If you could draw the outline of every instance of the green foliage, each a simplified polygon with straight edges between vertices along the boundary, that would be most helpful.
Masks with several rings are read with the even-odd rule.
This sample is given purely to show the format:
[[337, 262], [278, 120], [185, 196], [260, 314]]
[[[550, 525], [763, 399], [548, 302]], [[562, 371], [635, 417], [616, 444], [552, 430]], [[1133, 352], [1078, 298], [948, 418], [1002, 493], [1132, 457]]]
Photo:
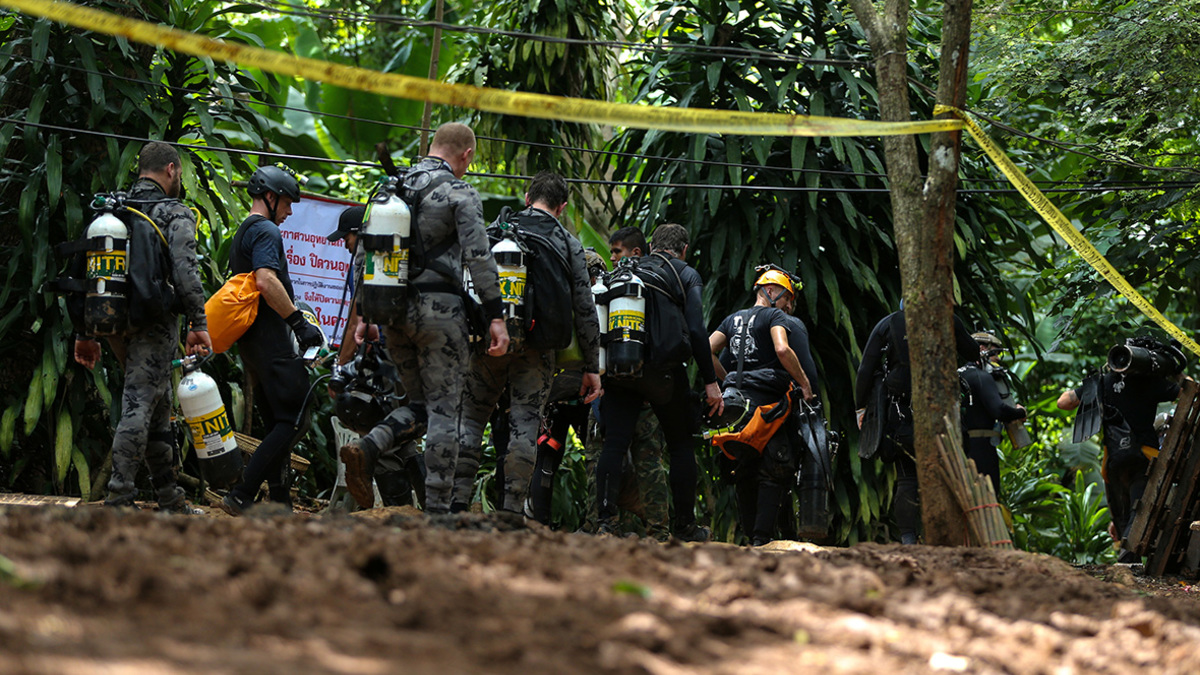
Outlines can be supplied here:
[[[977, 107], [1021, 131], [1006, 138], [1010, 153], [1029, 158], [1028, 165], [1037, 178], [1073, 181], [1069, 187], [1109, 185], [1109, 189], [1054, 198], [1060, 209], [1155, 306], [1188, 331], [1200, 327], [1191, 309], [1198, 290], [1200, 262], [1192, 245], [1196, 233], [1197, 196], [1193, 186], [1200, 173], [1194, 129], [1200, 101], [1197, 97], [1196, 0], [1134, 0], [1117, 3], [1088, 1], [1072, 3], [1069, 10], [1055, 0], [989, 0], [976, 4], [977, 81], [988, 91]], [[1073, 334], [1097, 323], [1105, 329], [1112, 318], [1141, 321], [1125, 301], [1112, 301], [1112, 288], [1076, 256], [1061, 248], [1051, 253], [1054, 261], [1033, 292], [1046, 291], [1055, 311], [1073, 318], [1068, 330]], [[1122, 190], [1124, 183], [1167, 182], [1160, 190]]]
[[[812, 352], [822, 375], [821, 397], [836, 429], [849, 430], [849, 440], [837, 467], [838, 541], [870, 540], [881, 536], [890, 507], [891, 478], [884, 466], [861, 465], [855, 456], [853, 383], [862, 344], [874, 323], [895, 308], [901, 294], [897, 256], [890, 225], [891, 205], [882, 180], [883, 152], [879, 139], [742, 137], [627, 130], [612, 141], [611, 148], [630, 154], [615, 157], [613, 178], [634, 183], [614, 226], [633, 224], [649, 230], [664, 222], [682, 222], [692, 234], [689, 261], [707, 281], [703, 298], [709, 324], [750, 303], [756, 265], [770, 261], [796, 271], [803, 280], [797, 312], [808, 325]], [[655, 6], [648, 31], [658, 40], [683, 48], [639, 54], [633, 58], [635, 101], [653, 105], [808, 114], [857, 119], [878, 119], [878, 95], [867, 69], [841, 65], [841, 61], [871, 62], [861, 31], [835, 6], [820, 2], [771, 3], [692, 0]], [[987, 200], [967, 198], [959, 205], [959, 260], [955, 271], [964, 307], [978, 319], [1015, 316], [1025, 327], [1033, 324], [1029, 301], [1002, 276], [1000, 264], [1020, 264], [995, 249], [1019, 250], [1026, 239], [1010, 215]], [[936, 64], [929, 46], [938, 44], [937, 25], [926, 16], [916, 16], [913, 25], [911, 76], [917, 82], [929, 80]], [[798, 68], [792, 61], [712, 51], [720, 47], [770, 51], [813, 61]], [[928, 115], [933, 103], [925, 89], [912, 88], [913, 105]], [[711, 189], [660, 187], [662, 183], [711, 184]], [[964, 164], [967, 175], [984, 172], [977, 158]], [[1041, 262], [1026, 256], [1023, 264], [1036, 267]]]
[[[43, 290], [44, 283], [57, 276], [61, 263], [50, 253], [53, 245], [79, 237], [91, 216], [83, 208], [93, 193], [128, 188], [141, 144], [119, 140], [115, 136], [164, 139], [193, 145], [234, 146], [247, 139], [261, 147], [267, 122], [249, 105], [230, 105], [236, 96], [250, 102], [266, 96], [254, 79], [231, 67], [63, 27], [56, 23], [6, 13], [0, 48], [0, 117], [21, 121], [0, 122], [0, 217], [17, 225], [0, 233], [0, 254], [8, 261], [6, 285], [0, 292], [0, 355], [8, 365], [0, 382], [0, 406], [10, 409], [25, 399], [23, 422], [0, 467], [4, 487], [40, 492], [82, 489], [105, 458], [112, 415], [119, 403], [110, 392], [120, 390], [120, 369], [109, 356], [92, 374], [71, 361], [72, 331], [61, 299]], [[198, 150], [182, 153], [185, 192], [203, 215], [198, 240], [209, 287], [223, 279], [224, 244], [241, 206], [229, 183], [250, 167], [244, 156]], [[186, 6], [176, 0], [142, 3], [135, 15], [155, 22], [169, 18], [180, 29], [231, 38], [232, 27], [207, 7]], [[122, 13], [131, 11], [126, 3], [99, 2], [101, 8]], [[77, 481], [65, 480], [73, 468]], [[61, 129], [38, 128], [43, 122]]]

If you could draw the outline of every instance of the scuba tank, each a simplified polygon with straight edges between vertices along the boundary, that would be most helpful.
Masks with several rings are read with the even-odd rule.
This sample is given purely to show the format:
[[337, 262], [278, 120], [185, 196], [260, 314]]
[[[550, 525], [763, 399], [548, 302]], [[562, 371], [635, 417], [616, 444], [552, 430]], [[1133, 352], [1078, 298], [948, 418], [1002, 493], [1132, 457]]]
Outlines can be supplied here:
[[607, 333], [605, 339], [607, 354], [607, 371], [611, 375], [636, 377], [640, 375], [644, 361], [646, 348], [646, 310], [645, 283], [633, 272], [633, 259], [625, 258], [618, 263], [617, 268], [609, 278], [611, 300], [608, 305]]
[[90, 242], [86, 254], [86, 277], [88, 288], [84, 302], [84, 321], [89, 334], [96, 336], [114, 335], [124, 331], [128, 321], [128, 301], [124, 290], [126, 285], [128, 229], [124, 222], [113, 213], [118, 204], [111, 196], [97, 195], [93, 207], [101, 209], [101, 213], [88, 225], [85, 237]]
[[501, 298], [504, 308], [504, 317], [508, 330], [510, 341], [510, 352], [513, 345], [524, 339], [524, 307], [527, 270], [522, 249], [507, 230], [504, 235], [491, 249], [497, 265]]
[[591, 290], [594, 296], [600, 334], [599, 365], [599, 374], [604, 375], [606, 371], [606, 356], [605, 337], [607, 333], [609, 309], [607, 304], [606, 295], [609, 289], [604, 283], [602, 278], [598, 278], [596, 283]]
[[184, 374], [177, 389], [177, 393], [182, 411], [190, 431], [193, 445], [205, 480], [211, 485], [219, 488], [233, 485], [240, 480], [243, 466], [243, 460], [215, 380], [200, 370], [200, 366], [207, 358], [189, 356], [173, 362], [173, 367], [182, 367]]
[[385, 323], [404, 314], [409, 284], [409, 270], [412, 224], [412, 213], [408, 205], [398, 194], [398, 179], [389, 176], [379, 187], [370, 200], [366, 220], [359, 238], [365, 252], [361, 302], [365, 319], [372, 323]]

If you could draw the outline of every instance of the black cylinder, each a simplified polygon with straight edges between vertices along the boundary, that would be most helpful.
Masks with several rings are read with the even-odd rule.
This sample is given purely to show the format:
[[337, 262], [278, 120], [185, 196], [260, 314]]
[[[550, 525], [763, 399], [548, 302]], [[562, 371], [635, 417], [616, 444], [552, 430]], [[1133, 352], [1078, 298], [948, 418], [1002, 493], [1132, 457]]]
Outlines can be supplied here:
[[643, 343], [635, 341], [612, 341], [607, 346], [607, 361], [606, 370], [609, 375], [630, 375], [635, 376], [640, 374], [643, 364], [645, 347]]
[[1108, 368], [1117, 373], [1163, 375], [1172, 373], [1175, 360], [1171, 355], [1137, 346], [1126, 344], [1114, 346], [1108, 353]]
[[383, 286], [363, 283], [361, 290], [361, 301], [364, 319], [370, 323], [389, 324], [404, 321], [407, 308], [407, 286]]
[[241, 449], [234, 449], [207, 458], [199, 457], [199, 464], [204, 479], [210, 486], [220, 489], [231, 487], [240, 481], [243, 468], [243, 461]]

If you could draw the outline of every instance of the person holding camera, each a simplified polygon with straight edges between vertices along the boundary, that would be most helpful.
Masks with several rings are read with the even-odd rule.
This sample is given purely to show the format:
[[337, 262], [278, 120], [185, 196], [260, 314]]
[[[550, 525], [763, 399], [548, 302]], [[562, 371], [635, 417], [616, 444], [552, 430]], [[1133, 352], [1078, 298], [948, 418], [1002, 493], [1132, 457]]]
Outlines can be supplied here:
[[962, 412], [965, 446], [967, 457], [974, 461], [977, 471], [990, 479], [996, 495], [1000, 494], [1000, 467], [997, 449], [1001, 441], [1003, 425], [1026, 418], [1025, 408], [1012, 403], [1011, 397], [1004, 398], [996, 380], [997, 372], [987, 367], [1002, 347], [999, 339], [991, 333], [979, 332], [972, 336], [979, 344], [981, 363], [971, 362], [959, 369], [960, 378], [965, 382], [970, 393]]
[[[1128, 536], [1133, 519], [1133, 506], [1145, 491], [1149, 461], [1158, 455], [1159, 440], [1154, 424], [1158, 403], [1176, 400], [1179, 394], [1185, 360], [1178, 348], [1148, 337], [1134, 337], [1110, 350], [1106, 373], [1090, 376], [1079, 388], [1064, 391], [1056, 404], [1065, 411], [1081, 408], [1075, 424], [1081, 425], [1081, 418], [1090, 413], [1102, 414], [1103, 448], [1101, 471], [1116, 538], [1123, 539]], [[1124, 563], [1139, 562], [1135, 553], [1126, 549], [1121, 552], [1118, 561]]]

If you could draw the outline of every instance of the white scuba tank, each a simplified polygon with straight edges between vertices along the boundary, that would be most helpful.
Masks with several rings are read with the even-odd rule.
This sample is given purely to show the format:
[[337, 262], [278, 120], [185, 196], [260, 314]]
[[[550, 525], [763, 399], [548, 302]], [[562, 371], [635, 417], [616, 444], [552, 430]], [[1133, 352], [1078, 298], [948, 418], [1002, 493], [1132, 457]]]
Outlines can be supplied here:
[[363, 312], [372, 323], [387, 323], [404, 311], [408, 288], [412, 222], [411, 210], [405, 201], [395, 194], [394, 189], [384, 189], [370, 205], [360, 239], [365, 251], [362, 296]]
[[491, 249], [496, 262], [499, 279], [499, 288], [504, 311], [504, 317], [509, 333], [510, 343], [524, 339], [524, 306], [527, 269], [524, 259], [524, 254], [517, 242], [509, 237], [502, 237]]
[[124, 222], [110, 211], [100, 213], [88, 226], [85, 236], [96, 243], [86, 253], [86, 278], [88, 282], [88, 291], [84, 303], [85, 323], [92, 336], [112, 335], [123, 332], [127, 323], [127, 299], [123, 289], [127, 276], [127, 259], [128, 229]]
[[608, 308], [607, 332], [609, 333], [606, 366], [610, 375], [639, 375], [644, 361], [646, 332], [646, 303], [644, 282], [630, 270], [623, 270], [610, 279], [613, 288], [623, 289], [621, 293], [612, 299]]
[[183, 366], [185, 373], [176, 389], [182, 411], [190, 431], [194, 448], [206, 481], [212, 485], [222, 487], [234, 484], [239, 480], [242, 468], [242, 458], [228, 416], [215, 380], [198, 369], [198, 363], [195, 357], [188, 357], [177, 363]]
[[594, 296], [600, 334], [599, 365], [599, 374], [604, 375], [606, 371], [606, 350], [604, 338], [608, 330], [608, 322], [609, 310], [608, 306], [603, 298], [608, 291], [608, 287], [604, 285], [603, 280], [598, 278], [595, 285], [591, 289]]

